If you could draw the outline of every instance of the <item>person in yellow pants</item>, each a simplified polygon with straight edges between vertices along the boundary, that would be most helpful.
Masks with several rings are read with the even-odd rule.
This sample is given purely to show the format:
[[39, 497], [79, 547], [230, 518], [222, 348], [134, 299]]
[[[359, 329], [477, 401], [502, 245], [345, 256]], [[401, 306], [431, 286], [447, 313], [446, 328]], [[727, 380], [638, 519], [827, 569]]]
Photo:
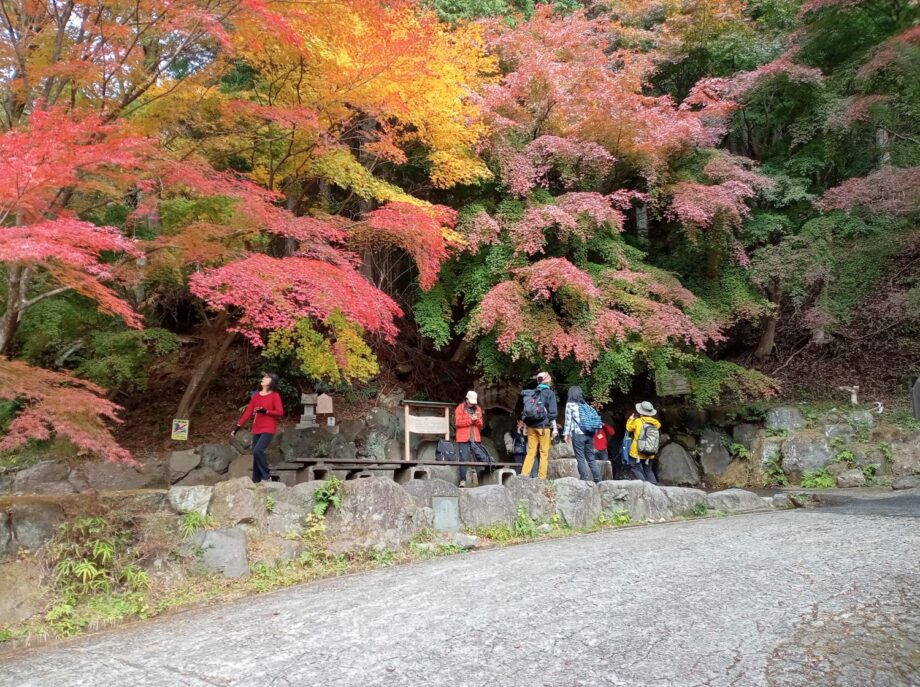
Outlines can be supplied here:
[[524, 420], [527, 425], [527, 452], [520, 474], [526, 476], [530, 475], [536, 457], [539, 451], [539, 459], [538, 478], [544, 480], [548, 478], [548, 469], [549, 457], [552, 439], [558, 435], [558, 429], [556, 423], [558, 408], [556, 397], [551, 387], [552, 380], [549, 374], [541, 371], [537, 376], [538, 385], [536, 391], [525, 400]]

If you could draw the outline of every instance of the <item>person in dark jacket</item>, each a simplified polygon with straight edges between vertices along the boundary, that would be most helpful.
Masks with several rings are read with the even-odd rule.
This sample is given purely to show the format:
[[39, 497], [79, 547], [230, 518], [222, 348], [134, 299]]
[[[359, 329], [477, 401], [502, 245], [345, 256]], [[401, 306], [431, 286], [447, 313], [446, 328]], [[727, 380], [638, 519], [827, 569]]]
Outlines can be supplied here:
[[261, 481], [272, 481], [267, 461], [266, 451], [277, 431], [277, 420], [282, 417], [284, 413], [281, 397], [277, 390], [278, 376], [273, 373], [263, 373], [260, 383], [260, 390], [254, 393], [243, 415], [230, 435], [234, 436], [251, 417], [255, 417], [252, 428], [252, 446], [253, 456], [252, 481], [257, 483]]
[[552, 440], [558, 436], [557, 418], [558, 414], [558, 408], [556, 396], [551, 387], [552, 383], [551, 376], [546, 372], [540, 372], [537, 376], [539, 398], [546, 410], [546, 416], [540, 420], [528, 424], [527, 430], [528, 438], [528, 445], [526, 457], [521, 471], [521, 475], [529, 475], [534, 465], [534, 462], [539, 452], [539, 461], [538, 478], [545, 480], [548, 476], [549, 454]]

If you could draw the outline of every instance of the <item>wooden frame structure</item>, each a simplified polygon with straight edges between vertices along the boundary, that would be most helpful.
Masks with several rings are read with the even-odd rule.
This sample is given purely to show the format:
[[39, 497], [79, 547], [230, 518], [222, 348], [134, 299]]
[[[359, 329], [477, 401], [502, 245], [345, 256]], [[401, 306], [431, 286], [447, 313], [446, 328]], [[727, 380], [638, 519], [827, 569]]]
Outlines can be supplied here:
[[[445, 440], [450, 440], [450, 412], [457, 404], [443, 402], [408, 400], [404, 400], [399, 403], [403, 406], [404, 416], [404, 461], [410, 461], [410, 434], [443, 435]], [[411, 414], [410, 410], [414, 408], [419, 409], [443, 409], [444, 413], [443, 417], [431, 415], [424, 416]]]

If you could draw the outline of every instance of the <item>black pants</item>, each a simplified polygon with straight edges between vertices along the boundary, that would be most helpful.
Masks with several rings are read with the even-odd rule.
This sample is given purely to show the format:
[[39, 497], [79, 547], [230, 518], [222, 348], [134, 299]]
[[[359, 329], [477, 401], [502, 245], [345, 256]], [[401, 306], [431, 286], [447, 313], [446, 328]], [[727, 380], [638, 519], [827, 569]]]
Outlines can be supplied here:
[[[475, 460], [475, 456], [472, 451], [471, 442], [459, 443], [459, 461], [467, 461], [471, 459]], [[468, 466], [464, 465], [458, 465], [459, 479], [462, 483], [466, 481], [468, 470]], [[477, 468], [476, 471], [480, 481], [485, 470], [485, 468]]]
[[271, 481], [266, 452], [273, 438], [273, 434], [269, 433], [261, 433], [252, 435], [253, 466], [252, 477], [252, 482]]

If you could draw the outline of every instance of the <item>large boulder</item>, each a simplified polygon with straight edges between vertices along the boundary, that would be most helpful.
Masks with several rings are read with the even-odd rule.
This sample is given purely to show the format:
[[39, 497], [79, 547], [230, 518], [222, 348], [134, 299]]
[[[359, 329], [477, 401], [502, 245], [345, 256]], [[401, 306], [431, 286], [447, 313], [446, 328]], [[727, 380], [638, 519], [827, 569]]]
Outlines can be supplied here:
[[861, 469], [849, 469], [837, 476], [836, 483], [839, 488], [852, 488], [865, 486], [866, 482], [865, 476]]
[[793, 407], [776, 407], [768, 410], [765, 419], [765, 425], [768, 430], [780, 430], [793, 431], [805, 427], [805, 421], [799, 410]]
[[386, 438], [400, 438], [403, 430], [403, 424], [402, 415], [387, 409], [381, 407], [377, 407], [370, 411], [365, 419], [366, 424], [369, 430], [381, 432]]
[[256, 486], [249, 478], [239, 478], [222, 482], [214, 486], [210, 503], [209, 510], [217, 525], [225, 527], [233, 527], [240, 524], [257, 525], [264, 523], [267, 514], [264, 497], [256, 490]]
[[660, 488], [667, 498], [669, 508], [673, 516], [681, 516], [685, 517], [697, 514], [701, 504], [705, 506], [707, 496], [706, 492], [699, 489], [695, 489], [680, 487], [664, 486]]
[[548, 470], [548, 479], [553, 480], [572, 477], [577, 479], [579, 476], [577, 461], [574, 457], [569, 459], [554, 459], [549, 461]]
[[304, 530], [307, 509], [286, 499], [280, 499], [275, 495], [275, 500], [270, 509], [266, 519], [266, 527], [270, 533], [278, 536], [301, 535]]
[[73, 493], [73, 488], [67, 482], [70, 471], [69, 465], [59, 461], [43, 461], [15, 473], [12, 480], [12, 491], [25, 494], [34, 493]]
[[182, 514], [194, 512], [206, 516], [213, 491], [213, 487], [209, 486], [201, 485], [199, 486], [172, 486], [168, 492], [168, 501], [173, 510], [178, 514]]
[[727, 513], [738, 513], [765, 510], [770, 510], [770, 505], [763, 498], [752, 492], [741, 489], [732, 488], [708, 494], [706, 498], [706, 502], [709, 509], [721, 511]]
[[419, 461], [435, 461], [438, 441], [424, 440], [419, 444], [415, 453], [415, 459]]
[[225, 476], [218, 473], [207, 467], [200, 467], [193, 470], [180, 480], [173, 484], [180, 486], [212, 486], [224, 480]]
[[170, 474], [170, 481], [175, 482], [183, 478], [192, 470], [198, 467], [201, 463], [201, 457], [195, 450], [189, 449], [189, 450], [177, 451], [171, 452], [168, 463]]
[[12, 535], [10, 519], [9, 514], [4, 511], [0, 511], [0, 559], [13, 552], [14, 546]]
[[229, 446], [221, 444], [204, 444], [199, 449], [199, 454], [201, 458], [201, 465], [211, 469], [218, 473], [226, 473], [232, 461], [237, 458], [238, 454], [234, 449]]
[[443, 479], [433, 478], [420, 480], [416, 479], [409, 480], [403, 486], [406, 492], [412, 497], [419, 508], [432, 508], [432, 497], [459, 497], [461, 492], [459, 488], [452, 483]]
[[725, 444], [724, 435], [711, 430], [705, 430], [702, 435], [700, 442], [700, 460], [704, 474], [708, 477], [719, 477], [727, 470], [732, 461], [732, 457]]
[[361, 548], [395, 548], [405, 544], [422, 528], [415, 514], [417, 508], [412, 497], [396, 483], [388, 479], [373, 477], [345, 482], [342, 487], [341, 506], [326, 513], [326, 532], [330, 540], [330, 548], [338, 552]]
[[782, 461], [782, 447], [785, 440], [781, 437], [768, 436], [765, 432], [761, 431], [757, 433], [753, 444], [752, 455], [753, 461], [763, 469], [772, 464], [780, 465]]
[[504, 487], [496, 485], [489, 485], [470, 489], [461, 490], [460, 499], [460, 519], [465, 526], [472, 529], [497, 524], [513, 524], [516, 514], [516, 509], [509, 492]]
[[564, 441], [560, 441], [551, 445], [549, 456], [550, 461], [565, 459], [575, 459], [574, 449], [570, 443]]
[[823, 425], [823, 434], [829, 439], [836, 439], [845, 443], [851, 443], [855, 437], [855, 430], [850, 424], [844, 423], [827, 423]]
[[677, 432], [673, 436], [671, 441], [678, 443], [689, 452], [695, 451], [698, 445], [697, 438], [689, 434]]
[[696, 462], [688, 453], [682, 444], [675, 442], [671, 442], [663, 447], [657, 459], [657, 477], [661, 483], [673, 485], [697, 485], [700, 481], [700, 469]]
[[250, 452], [252, 447], [252, 435], [250, 431], [243, 429], [239, 429], [231, 439], [230, 444], [235, 451], [241, 454]]
[[782, 451], [782, 465], [785, 470], [797, 477], [801, 477], [805, 472], [822, 469], [828, 466], [832, 461], [833, 455], [826, 437], [819, 433], [803, 431], [795, 433], [783, 442]]
[[622, 481], [609, 481], [601, 482], [598, 486], [603, 511], [609, 515], [614, 515], [621, 510], [628, 513], [632, 522], [640, 522], [648, 520], [654, 521], [672, 518], [667, 497], [661, 488], [647, 482], [638, 480], [626, 480]]
[[275, 493], [276, 500], [280, 502], [286, 502], [302, 510], [307, 514], [313, 512], [316, 501], [315, 496], [316, 491], [327, 483], [322, 480], [313, 480], [297, 484], [289, 488]]
[[11, 530], [13, 536], [19, 547], [34, 551], [54, 536], [58, 526], [64, 519], [64, 513], [62, 507], [55, 502], [36, 499], [12, 503], [9, 510]]
[[556, 512], [555, 501], [555, 495], [551, 486], [545, 481], [517, 475], [505, 481], [504, 488], [508, 491], [515, 508], [521, 503], [525, 503], [531, 518], [538, 522], [549, 521]]
[[599, 489], [594, 483], [580, 480], [574, 477], [566, 477], [553, 481], [556, 498], [556, 506], [564, 521], [570, 528], [583, 528], [590, 527], [596, 524], [601, 514], [601, 501]]
[[752, 424], [744, 423], [735, 426], [732, 431], [733, 442], [744, 446], [750, 452], [753, 448], [754, 440], [758, 430], [756, 426]]
[[384, 456], [386, 461], [400, 461], [404, 459], [404, 454], [403, 443], [396, 439], [388, 439], [384, 447]]
[[165, 487], [166, 478], [165, 473], [161, 474], [155, 465], [136, 466], [106, 462], [93, 462], [84, 463], [74, 468], [70, 473], [68, 479], [77, 491], [115, 491]]
[[357, 446], [357, 450], [360, 455], [373, 460], [384, 460], [386, 457], [386, 446], [391, 437], [385, 432], [378, 429], [372, 429], [366, 436], [362, 445]]
[[[445, 462], [440, 464], [427, 466], [429, 470], [429, 479], [432, 480], [436, 479], [444, 481], [456, 486], [459, 486], [459, 472], [455, 463]], [[478, 484], [478, 476], [475, 470], [468, 470], [467, 483], [469, 485]]]
[[199, 559], [202, 566], [205, 570], [222, 573], [225, 578], [233, 578], [248, 577], [249, 571], [247, 556], [247, 540], [246, 533], [240, 526], [228, 529], [206, 530], [198, 530], [193, 537], [193, 541], [199, 548]]
[[280, 454], [285, 460], [298, 458], [311, 459], [327, 458], [332, 456], [335, 448], [345, 442], [344, 438], [332, 428], [324, 427], [314, 427], [316, 428], [290, 429], [282, 434], [279, 445]]
[[346, 443], [351, 442], [355, 442], [367, 432], [367, 426], [363, 419], [353, 419], [343, 421], [337, 425], [339, 434]]
[[892, 458], [890, 467], [892, 475], [897, 476], [908, 475], [916, 473], [920, 473], [920, 435], [915, 435], [907, 440], [891, 444], [891, 452]]
[[0, 579], [2, 583], [0, 587], [0, 628], [11, 627], [28, 619], [40, 612], [43, 606], [42, 599], [45, 588], [41, 583], [41, 567], [38, 561], [33, 559], [25, 559], [0, 565]]
[[239, 455], [230, 463], [226, 475], [228, 479], [233, 479], [250, 476], [252, 475], [252, 469], [253, 459], [251, 455]]
[[920, 475], [904, 475], [893, 480], [891, 485], [893, 490], [920, 489]]

